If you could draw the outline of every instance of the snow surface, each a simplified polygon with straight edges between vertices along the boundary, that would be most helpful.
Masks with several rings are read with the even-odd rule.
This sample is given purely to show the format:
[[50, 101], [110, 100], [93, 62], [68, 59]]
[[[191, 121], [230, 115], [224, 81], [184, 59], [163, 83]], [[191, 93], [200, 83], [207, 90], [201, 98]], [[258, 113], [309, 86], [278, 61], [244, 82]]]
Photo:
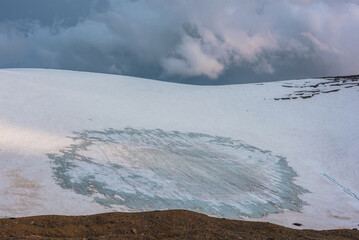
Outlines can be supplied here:
[[114, 211], [132, 211], [183, 208], [222, 217], [260, 221], [266, 221], [291, 227], [294, 222], [301, 223], [303, 228], [325, 229], [358, 227], [359, 221], [359, 97], [358, 81], [350, 80], [310, 79], [268, 83], [219, 86], [197, 86], [169, 83], [131, 77], [70, 71], [33, 69], [3, 69], [0, 73], [0, 217], [48, 214], [78, 215]]

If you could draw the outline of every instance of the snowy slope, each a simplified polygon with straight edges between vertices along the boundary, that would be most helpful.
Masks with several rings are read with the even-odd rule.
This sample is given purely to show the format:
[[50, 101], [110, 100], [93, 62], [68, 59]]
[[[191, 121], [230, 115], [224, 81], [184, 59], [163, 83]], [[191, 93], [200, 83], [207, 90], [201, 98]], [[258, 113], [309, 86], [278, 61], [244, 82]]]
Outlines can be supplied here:
[[87, 214], [111, 211], [132, 211], [179, 208], [193, 210], [221, 217], [259, 221], [267, 221], [291, 227], [294, 222], [301, 223], [303, 228], [327, 229], [334, 228], [354, 228], [359, 224], [359, 89], [358, 78], [310, 79], [268, 83], [221, 86], [198, 86], [175, 84], [130, 77], [69, 71], [30, 69], [3, 69], [0, 73], [0, 216], [21, 216], [47, 214]]

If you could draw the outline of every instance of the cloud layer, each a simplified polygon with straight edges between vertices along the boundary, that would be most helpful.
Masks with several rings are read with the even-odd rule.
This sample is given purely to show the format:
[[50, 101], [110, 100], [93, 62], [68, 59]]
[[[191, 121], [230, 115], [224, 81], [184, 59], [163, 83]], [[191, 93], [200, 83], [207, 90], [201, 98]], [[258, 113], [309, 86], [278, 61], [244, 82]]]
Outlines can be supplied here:
[[0, 3], [0, 67], [37, 67], [79, 70], [121, 74], [152, 78], [170, 81], [200, 84], [222, 84], [286, 79], [328, 75], [358, 74], [359, 66], [359, 30], [359, 5], [356, 1], [292, 0], [265, 1], [205, 0], [190, 1], [140, 0], [135, 1], [97, 0], [86, 1], [65, 0], [55, 6], [43, 0], [31, 1], [32, 5], [24, 0], [9, 1], [5, 0]]

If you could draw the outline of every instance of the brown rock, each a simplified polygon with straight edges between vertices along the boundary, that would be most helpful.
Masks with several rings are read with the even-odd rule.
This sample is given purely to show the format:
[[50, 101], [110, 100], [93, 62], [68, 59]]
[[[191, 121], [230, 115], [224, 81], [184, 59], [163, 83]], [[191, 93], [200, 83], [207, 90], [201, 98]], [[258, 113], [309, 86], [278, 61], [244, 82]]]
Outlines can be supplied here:
[[[249, 222], [210, 217], [206, 215], [184, 210], [170, 210], [168, 211], [161, 211], [130, 213], [110, 213], [87, 216], [42, 216], [22, 218], [17, 218], [15, 221], [10, 219], [0, 219], [0, 239], [11, 239], [16, 237], [16, 239], [50, 239], [87, 240], [102, 239], [106, 240], [119, 239], [152, 239], [231, 239], [271, 239], [279, 240], [296, 239], [351, 240], [355, 239], [359, 240], [359, 231], [350, 230], [354, 227], [347, 229], [325, 231], [303, 230], [288, 228], [268, 223], [260, 222]], [[117, 224], [110, 224], [111, 228], [108, 229], [109, 223], [114, 220]], [[32, 221], [36, 223], [33, 225], [28, 224]]]

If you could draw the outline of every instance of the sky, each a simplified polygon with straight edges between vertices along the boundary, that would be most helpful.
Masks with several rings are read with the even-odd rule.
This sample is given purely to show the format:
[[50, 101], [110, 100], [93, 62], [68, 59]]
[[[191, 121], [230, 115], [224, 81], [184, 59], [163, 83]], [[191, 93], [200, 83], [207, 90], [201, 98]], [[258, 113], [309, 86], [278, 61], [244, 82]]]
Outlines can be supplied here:
[[327, 76], [359, 74], [359, 0], [0, 0], [0, 68], [48, 68], [87, 71], [135, 76], [174, 82], [209, 85], [257, 82]]

